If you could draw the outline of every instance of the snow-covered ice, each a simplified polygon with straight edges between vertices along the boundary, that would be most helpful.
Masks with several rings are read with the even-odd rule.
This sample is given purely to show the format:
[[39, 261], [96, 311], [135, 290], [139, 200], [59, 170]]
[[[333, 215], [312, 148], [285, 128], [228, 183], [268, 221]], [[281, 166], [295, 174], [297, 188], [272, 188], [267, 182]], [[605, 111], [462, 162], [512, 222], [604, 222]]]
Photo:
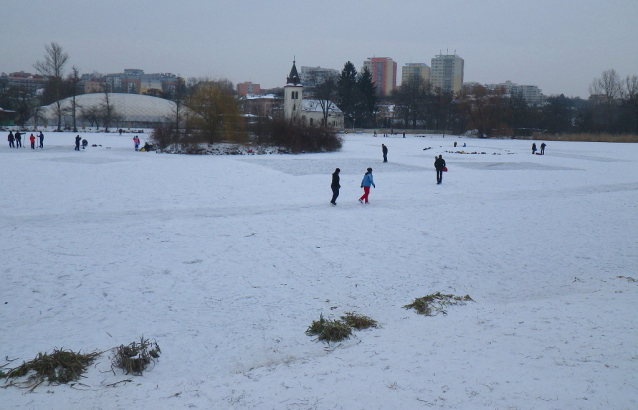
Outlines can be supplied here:
[[[548, 142], [545, 156], [531, 155], [531, 141], [470, 139], [452, 136], [385, 138], [364, 134], [347, 134], [341, 152], [298, 155], [196, 156], [134, 152], [132, 135], [83, 134], [91, 144], [103, 145], [74, 153], [73, 134], [47, 132], [42, 150], [0, 148], [1, 179], [0, 356], [15, 365], [56, 347], [83, 351], [104, 350], [147, 337], [156, 340], [163, 352], [157, 364], [141, 377], [112, 372], [107, 351], [77, 385], [40, 386], [31, 393], [12, 387], [0, 390], [0, 409], [426, 409], [638, 409], [638, 308], [638, 271], [638, 144]], [[378, 320], [382, 327], [354, 333], [351, 339], [328, 346], [303, 333], [321, 315], [336, 319], [350, 310]], [[471, 296], [475, 302], [449, 308], [447, 316], [424, 317], [402, 307], [415, 299], [437, 291]], [[369, 205], [359, 204], [360, 182], [367, 167], [372, 167], [377, 188], [371, 190]], [[329, 205], [331, 174], [337, 166], [341, 169], [341, 193], [334, 208]], [[437, 186], [432, 161], [441, 153], [450, 169]], [[382, 163], [381, 142], [389, 146], [388, 164]], [[448, 154], [461, 149], [487, 154]], [[469, 146], [454, 149], [454, 140]]]

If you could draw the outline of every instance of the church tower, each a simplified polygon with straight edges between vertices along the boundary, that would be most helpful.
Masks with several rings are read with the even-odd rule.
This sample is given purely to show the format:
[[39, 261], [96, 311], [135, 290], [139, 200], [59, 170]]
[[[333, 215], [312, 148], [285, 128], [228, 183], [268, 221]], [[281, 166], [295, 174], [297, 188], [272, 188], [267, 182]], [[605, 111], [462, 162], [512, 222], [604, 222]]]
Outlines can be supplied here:
[[303, 98], [303, 85], [301, 84], [299, 75], [296, 68], [295, 61], [294, 61], [284, 89], [284, 118], [287, 120], [298, 120], [301, 118], [301, 114]]

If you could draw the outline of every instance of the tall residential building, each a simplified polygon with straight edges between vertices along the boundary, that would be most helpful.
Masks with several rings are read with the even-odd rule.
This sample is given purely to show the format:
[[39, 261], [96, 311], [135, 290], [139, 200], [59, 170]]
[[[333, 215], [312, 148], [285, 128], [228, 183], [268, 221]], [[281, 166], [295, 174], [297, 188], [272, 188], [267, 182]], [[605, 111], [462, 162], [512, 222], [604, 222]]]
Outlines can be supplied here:
[[451, 55], [445, 54], [447, 55], [440, 54], [431, 59], [431, 71], [430, 73], [432, 86], [445, 91], [459, 92], [462, 88], [463, 82], [464, 60], [455, 54]]
[[261, 91], [260, 84], [255, 84], [251, 82], [244, 82], [242, 83], [238, 83], [237, 86], [237, 92], [239, 96], [254, 95], [258, 95]]
[[374, 57], [372, 58], [368, 58], [364, 63], [363, 69], [368, 68], [372, 76], [372, 79], [377, 88], [377, 93], [382, 96], [388, 96], [396, 87], [397, 65], [391, 58], [385, 57]]
[[411, 78], [415, 77], [419, 77], [426, 81], [430, 81], [430, 67], [423, 63], [406, 63], [402, 68], [402, 79], [401, 77], [402, 84], [406, 82]]

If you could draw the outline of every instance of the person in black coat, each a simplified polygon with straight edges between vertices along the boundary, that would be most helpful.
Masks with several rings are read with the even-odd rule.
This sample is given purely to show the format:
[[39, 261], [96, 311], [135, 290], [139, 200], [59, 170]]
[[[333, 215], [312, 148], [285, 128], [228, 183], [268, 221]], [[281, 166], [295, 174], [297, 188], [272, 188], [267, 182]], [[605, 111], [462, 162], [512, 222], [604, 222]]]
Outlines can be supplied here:
[[75, 150], [78, 151], [80, 150], [80, 143], [82, 139], [78, 134], [75, 138]]
[[38, 136], [39, 140], [39, 148], [43, 148], [43, 144], [44, 134], [40, 131]]
[[336, 206], [336, 200], [339, 195], [340, 183], [340, 176], [339, 178], [340, 169], [338, 168], [337, 167], [332, 175], [332, 180], [331, 187], [333, 194], [332, 198], [330, 202], [332, 206]]
[[388, 148], [383, 144], [382, 144], [383, 162], [388, 162], [387, 160]]
[[9, 147], [15, 147], [14, 142], [15, 138], [11, 130], [10, 133], [8, 136]]
[[532, 154], [535, 154], [537, 150], [536, 144], [534, 142], [532, 145]]
[[544, 153], [546, 145], [545, 143], [542, 143], [540, 146], [541, 149], [540, 150], [541, 155], [544, 155]]
[[442, 157], [442, 155], [439, 155], [439, 158], [435, 157], [435, 160], [434, 165], [436, 170], [437, 180], [437, 184], [441, 184], [442, 183], [442, 179], [443, 171], [446, 166], [446, 162], [445, 161]]
[[15, 136], [15, 140], [16, 148], [18, 148], [22, 147], [21, 137], [21, 133], [18, 131], [16, 131]]

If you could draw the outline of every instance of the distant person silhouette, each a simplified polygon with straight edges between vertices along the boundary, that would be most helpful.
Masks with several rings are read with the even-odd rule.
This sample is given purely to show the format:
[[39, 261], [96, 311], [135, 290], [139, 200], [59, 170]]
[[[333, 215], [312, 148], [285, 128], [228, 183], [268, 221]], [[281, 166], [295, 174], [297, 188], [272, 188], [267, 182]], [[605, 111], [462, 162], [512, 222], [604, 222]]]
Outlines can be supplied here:
[[336, 206], [336, 200], [339, 195], [340, 183], [340, 175], [339, 177], [340, 169], [338, 168], [337, 167], [332, 175], [332, 178], [331, 187], [333, 194], [332, 198], [330, 202], [333, 206]]

